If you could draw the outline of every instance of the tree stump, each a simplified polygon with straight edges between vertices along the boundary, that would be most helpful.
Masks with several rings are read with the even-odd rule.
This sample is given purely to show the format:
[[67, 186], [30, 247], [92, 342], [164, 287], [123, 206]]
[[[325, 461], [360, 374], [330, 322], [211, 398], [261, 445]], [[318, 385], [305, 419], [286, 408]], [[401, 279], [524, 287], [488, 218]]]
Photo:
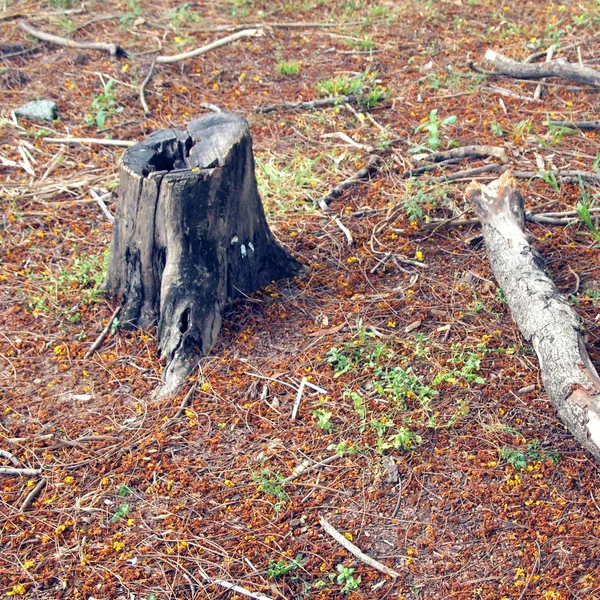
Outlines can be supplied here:
[[507, 171], [498, 179], [487, 185], [473, 181], [466, 189], [466, 195], [481, 221], [491, 268], [511, 310], [512, 315], [525, 339], [531, 343], [538, 357], [545, 390], [563, 422], [578, 442], [600, 461], [600, 378], [586, 350], [579, 319], [567, 301], [560, 293], [546, 271], [543, 259], [531, 245], [525, 231], [524, 203], [511, 172]]
[[228, 301], [251, 292], [273, 281], [293, 276], [301, 271], [301, 266], [275, 239], [267, 223], [257, 188], [251, 137], [246, 119], [233, 114], [217, 113], [191, 122], [185, 131], [175, 129], [159, 131], [126, 151], [121, 164], [118, 211], [114, 223], [109, 267], [105, 287], [112, 295], [122, 297], [124, 302], [121, 318], [123, 325], [144, 328], [157, 323], [161, 358], [167, 361], [161, 395], [173, 393], [195, 367], [200, 357], [208, 353], [215, 343], [221, 327], [223, 308]]

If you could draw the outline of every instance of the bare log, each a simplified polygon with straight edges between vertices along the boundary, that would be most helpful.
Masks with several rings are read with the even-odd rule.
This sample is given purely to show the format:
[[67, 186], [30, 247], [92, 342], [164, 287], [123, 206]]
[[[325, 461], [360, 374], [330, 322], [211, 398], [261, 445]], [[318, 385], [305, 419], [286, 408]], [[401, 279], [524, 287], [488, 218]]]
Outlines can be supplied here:
[[301, 270], [300, 264], [278, 244], [268, 226], [257, 189], [251, 139], [246, 119], [221, 111], [191, 122], [185, 132], [171, 129], [154, 133], [143, 142], [125, 152], [121, 168], [118, 209], [114, 224], [108, 275], [104, 286], [115, 296], [125, 298], [120, 320], [124, 326], [147, 327], [157, 322], [159, 344], [162, 356], [168, 362], [164, 374], [165, 386], [160, 393], [165, 395], [174, 393], [198, 362], [214, 345], [221, 328], [222, 311], [227, 301], [247, 294], [273, 281], [295, 275]]
[[546, 271], [542, 258], [530, 244], [525, 231], [525, 216], [522, 196], [516, 188], [516, 181], [511, 172], [507, 171], [489, 185], [473, 182], [466, 188], [466, 194], [482, 223], [489, 260], [496, 279], [506, 298], [514, 318], [524, 338], [531, 343], [538, 357], [543, 382], [547, 394], [562, 420], [577, 441], [600, 461], [600, 378], [586, 351], [579, 319], [568, 303], [560, 294]]
[[572, 63], [562, 57], [558, 59], [543, 63], [521, 63], [504, 56], [492, 50], [488, 50], [485, 55], [486, 59], [494, 64], [497, 70], [502, 74], [517, 78], [530, 79], [541, 79], [547, 77], [557, 77], [596, 87], [600, 87], [600, 72], [592, 68]]

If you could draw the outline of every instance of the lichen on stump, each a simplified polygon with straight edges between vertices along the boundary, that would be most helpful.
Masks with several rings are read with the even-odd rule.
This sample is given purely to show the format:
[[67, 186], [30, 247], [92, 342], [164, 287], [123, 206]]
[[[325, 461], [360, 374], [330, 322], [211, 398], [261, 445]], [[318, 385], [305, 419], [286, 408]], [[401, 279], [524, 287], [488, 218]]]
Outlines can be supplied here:
[[251, 138], [247, 122], [243, 117], [227, 113], [218, 113], [191, 122], [185, 131], [174, 129], [159, 131], [126, 151], [121, 164], [118, 211], [114, 223], [109, 268], [105, 286], [110, 293], [123, 298], [122, 324], [144, 328], [157, 323], [161, 357], [167, 361], [162, 394], [174, 393], [196, 365], [199, 358], [211, 350], [217, 339], [221, 326], [223, 308], [228, 301], [251, 292], [273, 281], [293, 276], [301, 271], [301, 266], [275, 239], [267, 223], [257, 188]]

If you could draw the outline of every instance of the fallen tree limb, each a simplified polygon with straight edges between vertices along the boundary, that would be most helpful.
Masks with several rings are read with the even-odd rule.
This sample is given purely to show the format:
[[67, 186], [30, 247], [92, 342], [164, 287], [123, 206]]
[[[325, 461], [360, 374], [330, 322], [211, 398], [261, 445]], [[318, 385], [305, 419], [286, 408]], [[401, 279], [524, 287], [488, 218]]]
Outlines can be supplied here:
[[257, 37], [265, 35], [263, 29], [245, 29], [215, 41], [207, 45], [188, 52], [170, 56], [158, 56], [154, 59], [156, 64], [165, 64], [177, 62], [198, 56], [220, 47], [238, 40], [245, 37]]
[[255, 113], [264, 114], [278, 110], [292, 110], [296, 109], [313, 110], [313, 109], [331, 105], [345, 103], [343, 104], [355, 103], [359, 101], [359, 97], [354, 95], [350, 96], [344, 96], [332, 97], [328, 97], [323, 99], [319, 99], [311, 101], [303, 101], [266, 106], [255, 109]]
[[24, 32], [33, 37], [59, 46], [87, 50], [95, 50], [107, 52], [112, 56], [117, 57], [127, 57], [126, 51], [118, 45], [113, 43], [97, 42], [79, 42], [41, 31], [35, 28], [25, 21], [19, 21], [18, 25]]
[[476, 158], [484, 158], [489, 156], [493, 156], [499, 158], [504, 163], [508, 162], [508, 157], [505, 149], [501, 147], [486, 145], [470, 145], [451, 149], [446, 151], [435, 152], [427, 155], [418, 155], [424, 160], [435, 163], [453, 159]]
[[600, 121], [576, 121], [572, 122], [566, 121], [549, 121], [548, 125], [552, 126], [569, 128], [573, 129], [588, 130], [595, 130], [600, 129]]
[[498, 53], [492, 50], [488, 50], [485, 55], [485, 59], [493, 63], [498, 71], [503, 74], [513, 77], [528, 79], [541, 79], [547, 77], [557, 77], [596, 87], [600, 87], [600, 72], [594, 69], [569, 62], [568, 60], [562, 58], [542, 63], [523, 63], [513, 60]]
[[380, 168], [383, 163], [383, 159], [377, 155], [372, 155], [368, 160], [366, 165], [349, 178], [339, 184], [328, 193], [320, 198], [317, 202], [318, 204], [324, 212], [328, 211], [329, 205], [330, 202], [337, 197], [346, 189], [369, 178], [372, 174]]
[[386, 575], [395, 578], [400, 577], [399, 573], [390, 568], [369, 556], [363, 552], [354, 544], [339, 532], [322, 516], [320, 518], [320, 523], [324, 530], [355, 557], [362, 562]]
[[600, 461], [600, 379], [586, 351], [579, 319], [568, 303], [560, 294], [545, 270], [542, 258], [530, 244], [525, 231], [523, 199], [517, 188], [512, 172], [508, 171], [488, 186], [474, 181], [466, 188], [466, 195], [483, 224], [483, 233], [492, 270], [524, 338], [531, 343], [538, 357], [543, 382], [547, 394], [565, 425], [578, 442]]

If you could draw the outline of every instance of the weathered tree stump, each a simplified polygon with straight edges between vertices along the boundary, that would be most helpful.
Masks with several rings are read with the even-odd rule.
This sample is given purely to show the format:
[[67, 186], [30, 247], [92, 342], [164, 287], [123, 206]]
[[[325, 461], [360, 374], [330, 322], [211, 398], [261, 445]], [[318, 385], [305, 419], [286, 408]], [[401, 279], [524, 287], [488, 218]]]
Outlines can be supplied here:
[[167, 361], [161, 394], [170, 394], [178, 388], [198, 362], [215, 344], [221, 327], [223, 308], [228, 301], [251, 292], [273, 281], [297, 274], [302, 267], [274, 238], [267, 223], [257, 188], [251, 138], [246, 120], [234, 114], [218, 113], [190, 122], [186, 131], [166, 130], [154, 133], [143, 142], [127, 150], [121, 164], [118, 210], [114, 224], [108, 275], [105, 286], [110, 293], [123, 298], [122, 324], [144, 328], [157, 323], [161, 357]]
[[600, 461], [600, 378], [586, 351], [579, 319], [567, 301], [561, 295], [546, 271], [542, 257], [531, 245], [525, 232], [523, 200], [511, 172], [507, 172], [487, 186], [474, 181], [467, 187], [466, 194], [481, 221], [490, 264], [523, 337], [531, 343], [538, 357], [545, 390], [563, 422], [578, 442]]

